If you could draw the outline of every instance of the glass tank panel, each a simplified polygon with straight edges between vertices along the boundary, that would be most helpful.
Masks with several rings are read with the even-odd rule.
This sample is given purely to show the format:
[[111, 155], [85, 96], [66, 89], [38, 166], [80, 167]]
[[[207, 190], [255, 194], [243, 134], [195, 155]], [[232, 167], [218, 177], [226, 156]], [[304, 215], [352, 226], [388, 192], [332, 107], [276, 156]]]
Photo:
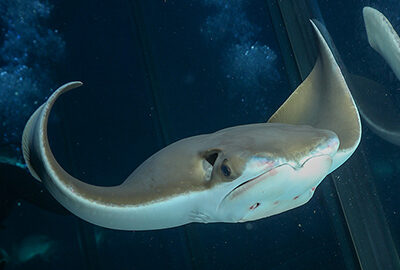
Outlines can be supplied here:
[[[372, 81], [359, 85], [354, 91], [354, 95], [359, 95], [360, 109], [364, 109], [362, 146], [365, 152], [365, 161], [370, 169], [365, 172], [359, 172], [359, 177], [372, 176], [372, 187], [376, 189], [376, 195], [382, 206], [393, 240], [398, 252], [400, 251], [400, 200], [398, 194], [400, 187], [398, 179], [400, 172], [399, 130], [400, 124], [400, 84], [399, 80], [388, 63], [369, 43], [362, 9], [367, 6], [375, 9], [385, 16], [396, 32], [400, 32], [399, 2], [386, 0], [384, 1], [348, 1], [344, 2], [334, 1], [319, 1], [320, 6], [323, 17], [342, 59], [348, 70], [350, 76], [359, 75]], [[386, 131], [377, 133], [375, 126]], [[339, 15], [344, 20], [336, 20]], [[384, 21], [383, 17], [379, 17], [379, 21]], [[381, 42], [389, 43], [386, 39]], [[396, 57], [394, 52], [391, 57]], [[391, 136], [385, 137], [385, 133]], [[366, 19], [371, 19], [371, 16]]]

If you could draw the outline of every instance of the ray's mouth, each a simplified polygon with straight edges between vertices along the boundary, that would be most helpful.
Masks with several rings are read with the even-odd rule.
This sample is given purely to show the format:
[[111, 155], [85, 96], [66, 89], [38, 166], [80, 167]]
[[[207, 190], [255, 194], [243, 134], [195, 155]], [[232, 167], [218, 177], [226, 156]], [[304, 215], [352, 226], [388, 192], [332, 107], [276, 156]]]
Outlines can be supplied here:
[[[274, 175], [278, 172], [273, 173], [275, 170], [281, 166], [285, 165], [286, 163], [285, 164], [281, 164], [274, 167], [268, 169], [260, 174], [241, 183], [235, 187], [226, 195], [222, 201], [236, 192], [239, 191], [238, 195], [239, 194], [242, 193], [238, 190], [243, 189], [247, 189], [256, 184], [260, 181], [265, 180], [261, 178], [270, 172], [272, 177]], [[232, 196], [235, 197], [235, 196], [236, 195]]]
[[234, 188], [229, 192], [227, 196], [228, 196], [235, 191], [245, 186], [246, 185], [259, 179], [268, 173], [283, 165], [284, 164], [276, 166], [272, 168], [271, 168], [257, 176], [243, 182]]
[[[233, 195], [233, 199], [235, 197], [244, 191], [250, 188], [261, 181], [267, 180], [264, 177], [268, 174], [269, 177], [276, 175], [278, 173], [277, 169], [285, 165], [289, 165], [291, 167], [295, 170], [299, 170], [299, 169], [303, 168], [304, 164], [305, 164], [312, 159], [323, 156], [331, 156], [324, 153], [319, 153], [321, 154], [314, 155], [304, 160], [300, 166], [294, 166], [289, 163], [291, 162], [285, 162], [277, 165], [271, 168], [269, 168], [260, 174], [241, 183], [232, 189], [224, 198], [224, 199], [232, 195]], [[239, 194], [235, 195], [236, 191]]]
[[[323, 156], [328, 156], [333, 159], [333, 157], [336, 153], [338, 149], [339, 145], [339, 140], [337, 136], [333, 136], [316, 147], [309, 155], [298, 161], [290, 161], [283, 159], [271, 159], [263, 157], [254, 157], [253, 164], [249, 164], [250, 169], [257, 170], [257, 167], [261, 173], [256, 176], [244, 181], [231, 189], [231, 191], [222, 199], [224, 200], [228, 197], [234, 198], [238, 196], [258, 183], [264, 181], [268, 178], [273, 176], [279, 173], [279, 168], [285, 165], [289, 165], [292, 169], [296, 171], [302, 169], [306, 163], [315, 158]], [[260, 169], [264, 166], [264, 170]]]

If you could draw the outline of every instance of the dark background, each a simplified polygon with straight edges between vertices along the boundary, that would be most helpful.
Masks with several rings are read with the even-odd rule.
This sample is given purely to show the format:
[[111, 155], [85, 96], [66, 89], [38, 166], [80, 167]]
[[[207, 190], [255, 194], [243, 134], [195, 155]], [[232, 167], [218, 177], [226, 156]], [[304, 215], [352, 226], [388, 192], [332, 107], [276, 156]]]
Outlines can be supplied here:
[[[66, 43], [66, 58], [57, 68], [54, 87], [73, 80], [84, 81], [84, 86], [63, 96], [55, 107], [49, 128], [50, 142], [57, 159], [67, 171], [86, 182], [99, 185], [113, 185], [121, 183], [141, 162], [166, 144], [188, 136], [212, 132], [229, 126], [266, 121], [291, 92], [269, 17], [265, 1], [257, 1], [241, 6], [240, 1], [232, 1], [233, 6], [242, 8], [251, 27], [228, 18], [228, 23], [222, 25], [211, 40], [203, 31], [208, 17], [217, 16], [221, 9], [207, 1], [142, 1], [133, 5], [128, 1], [53, 1], [51, 25], [60, 32]], [[331, 181], [323, 181], [310, 202], [301, 207], [270, 218], [244, 224], [190, 224], [182, 227], [157, 231], [139, 232], [123, 232], [104, 229], [86, 223], [73, 216], [65, 216], [49, 213], [23, 201], [16, 207], [0, 232], [0, 246], [10, 253], [20, 247], [27, 236], [46, 235], [52, 240], [52, 251], [48, 258], [38, 257], [24, 264], [9, 263], [6, 269], [111, 269], [344, 269], [354, 262], [354, 253], [348, 243], [348, 231], [339, 229], [337, 224], [345, 224]], [[326, 24], [348, 68], [361, 75], [370, 75], [395, 89], [398, 85], [383, 61], [371, 51], [366, 49], [360, 65], [360, 55], [368, 45], [362, 31], [361, 3], [353, 1], [319, 1]], [[378, 180], [377, 185], [391, 227], [397, 240], [400, 223], [396, 193], [400, 187], [396, 177], [400, 172], [400, 157], [396, 148], [366, 131], [363, 142], [370, 151], [371, 165]], [[264, 43], [278, 56], [270, 66], [261, 66], [273, 76], [258, 78], [258, 74], [248, 73], [233, 83], [227, 77], [227, 58], [231, 44]], [[235, 36], [236, 26], [245, 26], [255, 33], [244, 41]], [[246, 80], [246, 76], [256, 76], [262, 86], [258, 88]], [[260, 65], [255, 61], [241, 63], [246, 66]], [[385, 80], [378, 72], [392, 77]], [[230, 31], [233, 37], [223, 34]]]

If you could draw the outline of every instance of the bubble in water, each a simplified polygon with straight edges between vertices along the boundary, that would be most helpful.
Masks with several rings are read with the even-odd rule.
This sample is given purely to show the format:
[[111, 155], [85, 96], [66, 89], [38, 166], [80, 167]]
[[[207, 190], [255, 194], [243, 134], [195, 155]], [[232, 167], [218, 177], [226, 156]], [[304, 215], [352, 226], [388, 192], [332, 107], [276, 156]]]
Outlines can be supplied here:
[[212, 15], [208, 16], [200, 30], [210, 43], [223, 49], [221, 71], [231, 91], [227, 91], [230, 98], [239, 101], [245, 112], [250, 107], [264, 114], [267, 106], [267, 96], [265, 93], [272, 84], [280, 80], [279, 72], [277, 70], [276, 64], [277, 54], [266, 44], [264, 44], [257, 40], [257, 36], [260, 32], [261, 28], [250, 22], [245, 11], [245, 5], [246, 1], [242, 0], [225, 1], [211, 0], [204, 0], [205, 5], [214, 8]]
[[0, 19], [2, 23], [3, 38], [0, 42], [0, 118], [1, 128], [0, 141], [1, 151], [0, 156], [6, 155], [10, 158], [21, 159], [19, 146], [24, 125], [27, 120], [36, 107], [39, 101], [43, 101], [53, 84], [51, 78], [51, 71], [54, 65], [62, 59], [65, 49], [65, 44], [58, 32], [46, 26], [46, 19], [50, 17], [51, 5], [45, 0], [3, 0], [0, 6]]
[[245, 226], [247, 230], [252, 230], [254, 227], [252, 223], [248, 222], [248, 224], [247, 222]]

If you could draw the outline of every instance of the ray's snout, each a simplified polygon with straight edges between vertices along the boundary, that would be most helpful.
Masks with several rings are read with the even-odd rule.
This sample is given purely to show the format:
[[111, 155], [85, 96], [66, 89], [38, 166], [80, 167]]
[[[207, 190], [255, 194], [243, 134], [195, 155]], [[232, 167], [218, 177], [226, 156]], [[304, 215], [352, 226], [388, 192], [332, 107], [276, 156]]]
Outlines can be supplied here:
[[289, 162], [289, 163], [294, 169], [298, 169], [304, 167], [305, 163], [316, 157], [325, 156], [329, 156], [333, 159], [339, 148], [340, 142], [338, 137], [335, 133], [331, 131], [327, 131], [324, 135], [322, 140], [310, 150], [309, 154], [304, 156], [303, 158], [298, 161], [300, 162]]
[[319, 145], [315, 151], [315, 154], [318, 155], [328, 155], [332, 157], [335, 155], [338, 150], [340, 142], [338, 136], [333, 132], [329, 132], [329, 136], [327, 137], [325, 141], [324, 141]]

